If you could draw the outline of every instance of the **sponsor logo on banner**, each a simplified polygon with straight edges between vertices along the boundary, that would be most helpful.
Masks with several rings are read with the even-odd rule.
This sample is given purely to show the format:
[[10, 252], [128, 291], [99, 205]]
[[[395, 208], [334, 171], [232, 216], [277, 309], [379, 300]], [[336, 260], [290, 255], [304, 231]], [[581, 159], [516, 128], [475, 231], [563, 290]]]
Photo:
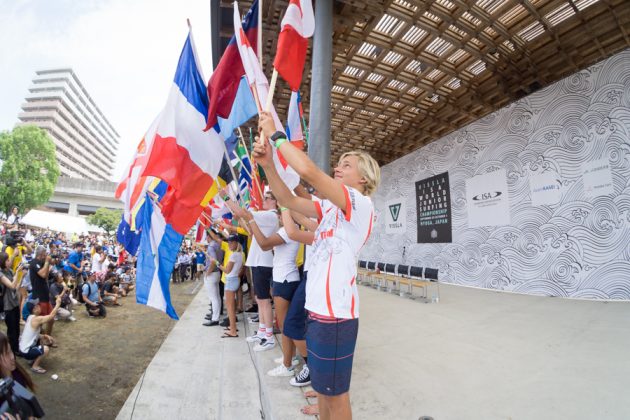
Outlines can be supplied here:
[[540, 174], [532, 174], [530, 177], [530, 194], [532, 206], [553, 205], [560, 203], [562, 197], [561, 186], [561, 182], [558, 175], [554, 172], [547, 172]]
[[506, 173], [505, 169], [501, 169], [496, 171], [474, 177], [470, 179], [466, 180], [466, 190], [468, 217], [468, 227], [497, 226], [507, 225], [510, 223], [509, 202]]
[[387, 207], [389, 211], [386, 218], [386, 233], [405, 233], [406, 229], [406, 213], [404, 201], [401, 198], [396, 200], [392, 200], [387, 203]]
[[610, 165], [608, 159], [603, 159], [595, 161], [589, 162], [583, 164], [583, 180], [584, 190], [586, 198], [593, 198], [599, 196], [614, 194], [614, 189]]

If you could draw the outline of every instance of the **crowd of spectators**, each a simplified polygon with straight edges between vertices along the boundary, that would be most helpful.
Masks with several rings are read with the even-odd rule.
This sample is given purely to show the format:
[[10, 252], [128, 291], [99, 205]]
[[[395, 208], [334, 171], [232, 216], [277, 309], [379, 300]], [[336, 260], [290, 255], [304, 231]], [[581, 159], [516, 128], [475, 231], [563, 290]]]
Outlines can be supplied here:
[[[20, 223], [19, 209], [14, 208], [0, 227], [0, 314], [6, 324], [6, 339], [0, 336], [0, 345], [5, 339], [14, 357], [26, 359], [32, 373], [42, 374], [47, 371], [41, 364], [52, 349], [58, 346], [53, 334], [53, 329], [56, 322], [62, 321], [71, 323], [87, 317], [105, 318], [107, 314], [106, 306], [121, 306], [121, 299], [135, 289], [135, 257], [129, 255], [111, 238], [102, 234], [67, 234], [45, 229], [31, 228]], [[32, 382], [23, 379], [27, 375], [23, 369], [13, 378], [29, 389]], [[85, 315], [79, 316], [79, 306], [85, 306]]]

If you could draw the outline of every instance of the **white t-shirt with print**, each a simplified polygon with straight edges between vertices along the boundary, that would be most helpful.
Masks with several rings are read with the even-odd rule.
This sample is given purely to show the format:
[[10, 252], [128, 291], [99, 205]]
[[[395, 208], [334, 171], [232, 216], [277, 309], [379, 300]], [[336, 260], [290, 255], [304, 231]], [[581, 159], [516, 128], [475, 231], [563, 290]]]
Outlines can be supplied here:
[[233, 261], [233, 266], [230, 272], [228, 274], [226, 271], [226, 277], [238, 277], [241, 268], [243, 264], [243, 253], [241, 252], [234, 252], [229, 256], [228, 263]]
[[291, 282], [299, 281], [300, 278], [296, 263], [296, 259], [300, 243], [289, 238], [284, 227], [281, 227], [276, 233], [284, 240], [284, 244], [275, 246], [273, 250], [273, 281], [280, 282], [286, 281]]
[[374, 215], [374, 208], [371, 199], [352, 188], [344, 186], [346, 201], [344, 212], [326, 199], [316, 203], [321, 221], [316, 231], [309, 262], [305, 309], [320, 315], [346, 319], [359, 318], [359, 299], [356, 281], [358, 254], [371, 233]]
[[[272, 251], [263, 251], [258, 244], [254, 236], [252, 236], [251, 244], [245, 265], [251, 267], [273, 267], [273, 255]], [[255, 221], [261, 231], [267, 238], [278, 230], [278, 217], [275, 210], [269, 210], [267, 211], [262, 211], [254, 212], [253, 215]]]

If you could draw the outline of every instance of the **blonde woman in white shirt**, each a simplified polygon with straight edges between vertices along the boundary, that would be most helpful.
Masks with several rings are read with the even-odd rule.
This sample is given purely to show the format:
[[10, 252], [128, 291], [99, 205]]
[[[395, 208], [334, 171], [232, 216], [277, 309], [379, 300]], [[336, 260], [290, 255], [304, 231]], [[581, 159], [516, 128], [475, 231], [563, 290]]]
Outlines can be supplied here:
[[[375, 160], [367, 153], [358, 151], [343, 154], [334, 170], [334, 178], [327, 175], [301, 151], [289, 144], [284, 133], [276, 131], [275, 123], [270, 113], [262, 112], [259, 121], [259, 130], [263, 137], [270, 140], [263, 142], [257, 141], [254, 148], [254, 158], [264, 169], [271, 188], [277, 198], [283, 205], [308, 217], [317, 217], [320, 222], [314, 238], [312, 256], [306, 288], [306, 308], [309, 312], [306, 336], [311, 384], [317, 393], [321, 420], [350, 420], [352, 416], [349, 394], [353, 358], [358, 331], [359, 299], [356, 283], [358, 253], [371, 232], [374, 214], [373, 205], [369, 197], [376, 189], [380, 180], [380, 169]], [[271, 142], [281, 152], [285, 160], [304, 180], [315, 188], [323, 199], [321, 203], [294, 196], [281, 179], [274, 167]]]
[[240, 272], [243, 265], [243, 255], [241, 247], [238, 241], [238, 235], [232, 235], [228, 237], [228, 243], [231, 253], [227, 263], [224, 267], [220, 262], [215, 259], [212, 261], [216, 264], [217, 268], [226, 274], [225, 291], [225, 299], [230, 325], [226, 332], [223, 334], [222, 338], [234, 338], [238, 337], [236, 325], [236, 293], [240, 285]]

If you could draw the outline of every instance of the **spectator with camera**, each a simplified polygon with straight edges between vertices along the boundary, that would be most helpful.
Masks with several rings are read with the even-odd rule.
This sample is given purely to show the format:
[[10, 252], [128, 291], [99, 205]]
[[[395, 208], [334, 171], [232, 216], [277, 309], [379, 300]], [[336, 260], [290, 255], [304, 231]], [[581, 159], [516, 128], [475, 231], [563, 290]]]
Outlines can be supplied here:
[[119, 289], [116, 281], [117, 277], [114, 273], [109, 273], [101, 287], [101, 295], [103, 303], [107, 305], [120, 306], [122, 305], [118, 302], [119, 294]]
[[50, 295], [51, 299], [56, 301], [57, 296], [61, 296], [61, 306], [58, 311], [57, 316], [60, 319], [74, 322], [76, 319], [73, 315], [73, 309], [75, 302], [70, 295], [70, 289], [66, 286], [62, 272], [56, 272], [54, 276], [54, 283], [50, 287]]
[[96, 276], [94, 272], [89, 272], [87, 275], [87, 281], [82, 285], [81, 292], [82, 299], [85, 304], [88, 315], [92, 317], [106, 317], [106, 310], [104, 306], [100, 295], [99, 288], [95, 281]]
[[[37, 247], [35, 254], [35, 258], [30, 265], [30, 277], [32, 288], [32, 298], [38, 300], [41, 311], [41, 315], [46, 316], [52, 312], [52, 306], [50, 303], [50, 293], [48, 279], [52, 265], [51, 262], [51, 257], [48, 255], [45, 247], [41, 245]], [[44, 329], [47, 335], [52, 334], [54, 320], [54, 316], [51, 320], [44, 325]]]
[[75, 285], [74, 292], [78, 298], [78, 289], [81, 282], [81, 275], [84, 266], [82, 265], [84, 244], [80, 242], [76, 242], [74, 245], [74, 250], [69, 255], [65, 265], [64, 269], [70, 273], [75, 280]]
[[56, 347], [54, 340], [51, 336], [41, 333], [42, 326], [50, 322], [55, 316], [61, 305], [61, 300], [62, 296], [58, 296], [56, 300], [56, 304], [49, 315], [42, 315], [40, 305], [29, 301], [26, 305], [31, 314], [27, 319], [25, 327], [20, 339], [19, 347], [23, 357], [28, 360], [33, 362], [31, 369], [33, 372], [41, 374], [46, 373], [46, 370], [40, 367], [41, 361], [48, 355], [50, 347]]
[[0, 255], [0, 278], [2, 293], [2, 301], [5, 318], [5, 323], [7, 327], [7, 334], [11, 348], [14, 353], [19, 353], [20, 318], [20, 312], [19, 297], [17, 293], [20, 283], [19, 277], [14, 275], [10, 268], [10, 263], [8, 254], [3, 251]]

